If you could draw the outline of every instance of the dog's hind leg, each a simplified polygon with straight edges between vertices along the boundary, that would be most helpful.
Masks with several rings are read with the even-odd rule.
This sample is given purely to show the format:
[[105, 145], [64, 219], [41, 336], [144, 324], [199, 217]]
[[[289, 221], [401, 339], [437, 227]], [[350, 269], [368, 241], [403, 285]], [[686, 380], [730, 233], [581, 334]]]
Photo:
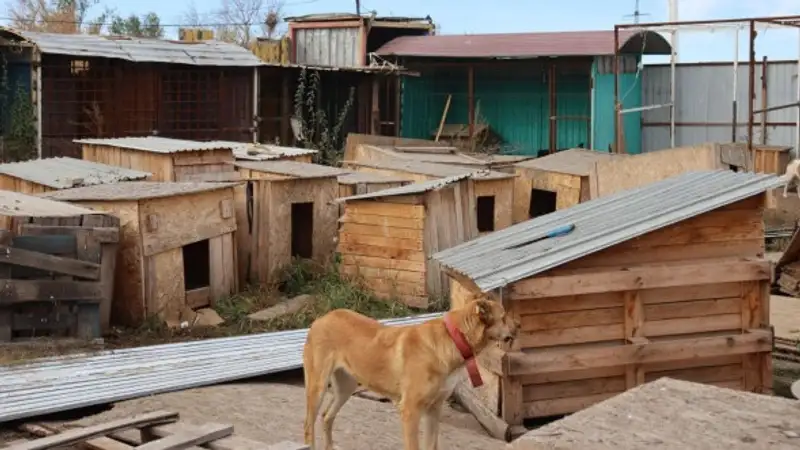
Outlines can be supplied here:
[[419, 436], [421, 416], [422, 412], [419, 401], [410, 401], [406, 398], [403, 398], [400, 403], [400, 408], [404, 441], [404, 450], [420, 450], [419, 444], [420, 436]]
[[312, 450], [315, 448], [315, 426], [328, 384], [329, 371], [321, 371], [315, 366], [311, 348], [305, 346], [303, 357], [304, 363], [304, 374], [306, 397], [306, 415], [304, 425], [304, 443], [309, 446]]
[[333, 440], [332, 436], [333, 424], [336, 416], [343, 406], [350, 398], [356, 390], [358, 386], [357, 380], [342, 369], [335, 369], [330, 377], [333, 396], [332, 400], [328, 405], [323, 415], [323, 423], [325, 443], [325, 450], [333, 450]]

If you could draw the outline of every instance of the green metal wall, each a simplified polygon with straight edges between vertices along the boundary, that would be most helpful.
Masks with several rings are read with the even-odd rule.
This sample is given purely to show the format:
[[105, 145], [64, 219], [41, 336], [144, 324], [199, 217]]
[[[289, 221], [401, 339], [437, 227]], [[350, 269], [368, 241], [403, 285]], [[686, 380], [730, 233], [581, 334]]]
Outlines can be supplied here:
[[[549, 148], [549, 117], [548, 82], [541, 69], [522, 70], [504, 69], [501, 62], [496, 67], [476, 69], [474, 73], [476, 117], [487, 123], [505, 141], [503, 153], [534, 154], [538, 151]], [[432, 69], [421, 69], [421, 77], [405, 77], [403, 82], [401, 132], [402, 137], [430, 138], [438, 125], [448, 94], [453, 95], [446, 123], [457, 124], [468, 124], [467, 83], [467, 70], [463, 68], [436, 68]], [[558, 115], [589, 116], [590, 104], [589, 72], [584, 75], [560, 75], [556, 81]], [[557, 129], [557, 148], [569, 148], [582, 144], [588, 147], [589, 124], [587, 120], [560, 120]]]
[[[593, 148], [597, 150], [608, 151], [614, 143], [614, 77], [613, 72], [599, 70], [600, 58], [594, 62], [592, 69], [592, 75], [594, 79], [594, 131]], [[622, 99], [623, 109], [642, 106], [642, 99], [641, 76], [637, 76], [634, 67], [633, 71], [628, 71], [619, 75], [620, 88], [618, 93]], [[632, 154], [641, 153], [641, 112], [623, 113], [623, 124], [625, 136], [625, 148], [627, 153]], [[640, 60], [637, 59], [630, 64], [638, 64]]]

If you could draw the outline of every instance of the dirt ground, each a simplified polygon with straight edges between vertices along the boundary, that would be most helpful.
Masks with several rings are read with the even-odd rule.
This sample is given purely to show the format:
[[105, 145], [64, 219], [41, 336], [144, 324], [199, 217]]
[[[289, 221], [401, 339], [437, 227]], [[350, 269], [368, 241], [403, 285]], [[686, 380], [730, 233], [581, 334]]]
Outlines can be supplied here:
[[[149, 397], [118, 403], [109, 411], [81, 419], [77, 424], [88, 425], [156, 410], [178, 411], [182, 421], [194, 424], [213, 422], [234, 425], [235, 434], [269, 444], [287, 440], [302, 442], [305, 398], [301, 380], [295, 372], [291, 377], [272, 378], [251, 382], [215, 386]], [[353, 396], [337, 417], [334, 428], [334, 441], [338, 448], [348, 450], [395, 450], [403, 447], [399, 418], [393, 405]], [[445, 410], [440, 435], [440, 449], [486, 450], [504, 449], [506, 444], [488, 436], [472, 416], [448, 406]], [[316, 436], [321, 443], [321, 423]]]

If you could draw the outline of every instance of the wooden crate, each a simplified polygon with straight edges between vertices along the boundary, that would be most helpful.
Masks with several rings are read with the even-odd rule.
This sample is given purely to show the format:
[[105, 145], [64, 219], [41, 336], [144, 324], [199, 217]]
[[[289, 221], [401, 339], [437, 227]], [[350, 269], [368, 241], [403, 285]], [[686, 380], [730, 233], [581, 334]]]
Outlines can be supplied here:
[[235, 161], [231, 147], [213, 142], [206, 143], [202, 142], [156, 137], [137, 137], [135, 138], [85, 139], [74, 141], [82, 145], [82, 159], [152, 173], [150, 181], [184, 181], [192, 174], [233, 171], [231, 164]]
[[506, 228], [512, 224], [512, 207], [514, 200], [514, 185], [515, 175], [507, 173], [476, 168], [472, 169], [462, 166], [394, 159], [389, 159], [379, 162], [367, 163], [348, 161], [343, 162], [343, 168], [360, 172], [388, 176], [395, 176], [411, 178], [414, 182], [422, 182], [473, 173], [472, 179], [474, 184], [473, 195], [476, 208], [473, 210], [479, 233], [484, 234]]
[[237, 227], [234, 208], [233, 184], [209, 183], [188, 183], [126, 182], [110, 185], [93, 186], [50, 192], [40, 196], [77, 204], [113, 214], [121, 219], [120, 260], [117, 266], [113, 312], [115, 320], [124, 325], [138, 326], [151, 316], [175, 325], [191, 317], [191, 310], [213, 305], [216, 300], [238, 292], [238, 283], [234, 234]]
[[626, 156], [622, 155], [582, 149], [569, 149], [550, 155], [517, 163], [515, 167], [516, 178], [514, 185], [513, 223], [519, 223], [534, 217], [573, 206], [591, 199], [590, 190], [590, 176], [596, 163], [603, 161], [612, 161]]
[[786, 168], [792, 157], [791, 154], [792, 147], [786, 146], [772, 146], [754, 145], [752, 154], [753, 162], [753, 170], [757, 173], [763, 173], [781, 175], [785, 174]]
[[[764, 257], [764, 229], [762, 214], [768, 195], [760, 194], [698, 215], [579, 258], [503, 287], [503, 302], [510, 314], [521, 323], [521, 333], [511, 348], [491, 347], [480, 356], [485, 385], [474, 393], [492, 411], [511, 425], [521, 424], [524, 419], [562, 415], [575, 412], [651, 380], [665, 376], [755, 392], [771, 393], [772, 381], [771, 361], [772, 339], [769, 316], [771, 265]], [[458, 308], [476, 288], [467, 277], [454, 275], [451, 297], [452, 308]]]
[[[119, 220], [115, 217], [101, 214], [82, 208], [69, 212], [56, 202], [47, 202], [43, 205], [53, 207], [52, 217], [16, 215], [11, 221], [11, 229], [0, 232], [0, 335], [0, 341], [43, 336], [62, 337], [95, 338], [108, 329], [113, 294], [117, 244], [119, 240]], [[26, 203], [20, 210], [34, 212], [30, 200], [41, 203], [45, 200], [18, 195], [13, 198]], [[8, 200], [14, 193], [2, 192], [0, 202]]]
[[427, 307], [430, 298], [447, 296], [449, 289], [448, 280], [437, 263], [428, 259], [432, 254], [474, 238], [478, 231], [472, 215], [467, 213], [474, 208], [474, 186], [471, 178], [463, 178], [419, 183], [339, 200], [345, 205], [339, 233], [338, 251], [341, 256], [340, 270], [343, 274], [359, 278], [380, 297], [397, 299], [413, 307]]

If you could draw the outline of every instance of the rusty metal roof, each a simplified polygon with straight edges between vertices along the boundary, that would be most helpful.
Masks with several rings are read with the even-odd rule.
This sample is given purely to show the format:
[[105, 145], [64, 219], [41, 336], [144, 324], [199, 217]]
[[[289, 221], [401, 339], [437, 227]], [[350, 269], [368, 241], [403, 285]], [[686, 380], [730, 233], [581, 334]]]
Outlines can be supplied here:
[[[605, 56], [614, 54], [614, 32], [604, 31], [545, 32], [535, 33], [455, 35], [404, 36], [393, 39], [378, 49], [376, 53], [382, 56], [405, 56], [455, 58], [519, 59], [556, 56]], [[669, 54], [671, 50], [669, 43], [658, 33], [649, 31], [639, 32], [631, 30], [622, 30], [619, 34], [619, 41], [622, 52], [653, 54]]]
[[0, 173], [9, 176], [41, 185], [56, 189], [63, 189], [84, 186], [113, 183], [124, 181], [144, 180], [152, 174], [146, 172], [67, 157], [58, 157], [54, 158], [39, 159], [13, 163], [0, 164]]
[[11, 191], [0, 190], [0, 215], [5, 216], [50, 217], [71, 217], [90, 214], [103, 214], [103, 212], [93, 210], [66, 203], [38, 197]]
[[[647, 185], [602, 197], [562, 210], [526, 221], [437, 253], [432, 256], [444, 267], [470, 279], [484, 292], [503, 287], [640, 236], [767, 191], [783, 184], [782, 179], [773, 175], [718, 170], [714, 171], [690, 172]], [[555, 231], [570, 225], [574, 227], [568, 234], [548, 237]]]
[[590, 174], [597, 162], [629, 157], [625, 154], [610, 153], [592, 150], [580, 149], [575, 148], [562, 151], [549, 155], [538, 158], [526, 160], [515, 164], [518, 167], [536, 169], [544, 171], [561, 173], [580, 176], [586, 176]]
[[201, 66], [256, 67], [263, 65], [261, 60], [253, 53], [237, 45], [218, 41], [185, 42], [160, 39], [137, 38], [80, 34], [63, 34], [23, 31], [0, 26], [0, 31], [36, 46], [44, 54], [56, 54], [80, 57], [92, 57], [120, 59], [135, 62], [147, 62], [194, 65]]
[[277, 160], [273, 161], [238, 161], [233, 164], [237, 167], [257, 171], [289, 176], [297, 178], [319, 178], [336, 177], [348, 173], [348, 171], [333, 167], [316, 164], [285, 160]]
[[469, 178], [472, 174], [467, 173], [459, 175], [422, 182], [409, 184], [402, 186], [380, 190], [374, 192], [339, 198], [334, 202], [338, 203], [358, 200], [375, 199], [389, 197], [421, 194], [439, 189], [459, 181]]
[[186, 195], [228, 188], [236, 185], [238, 183], [199, 182], [159, 182], [135, 181], [82, 187], [44, 193], [36, 196], [55, 200], [70, 201], [115, 201], [159, 198]]
[[317, 150], [293, 147], [287, 147], [275, 145], [256, 143], [250, 143], [230, 141], [219, 141], [212, 141], [221, 147], [228, 147], [232, 148], [235, 158], [241, 160], [260, 161], [277, 160], [299, 156], [314, 155], [318, 153]]
[[135, 137], [92, 139], [76, 139], [72, 141], [80, 144], [101, 145], [157, 153], [169, 154], [178, 152], [193, 151], [232, 150], [231, 146], [226, 144], [222, 141], [203, 142], [199, 141], [185, 140], [151, 136], [145, 137]]

